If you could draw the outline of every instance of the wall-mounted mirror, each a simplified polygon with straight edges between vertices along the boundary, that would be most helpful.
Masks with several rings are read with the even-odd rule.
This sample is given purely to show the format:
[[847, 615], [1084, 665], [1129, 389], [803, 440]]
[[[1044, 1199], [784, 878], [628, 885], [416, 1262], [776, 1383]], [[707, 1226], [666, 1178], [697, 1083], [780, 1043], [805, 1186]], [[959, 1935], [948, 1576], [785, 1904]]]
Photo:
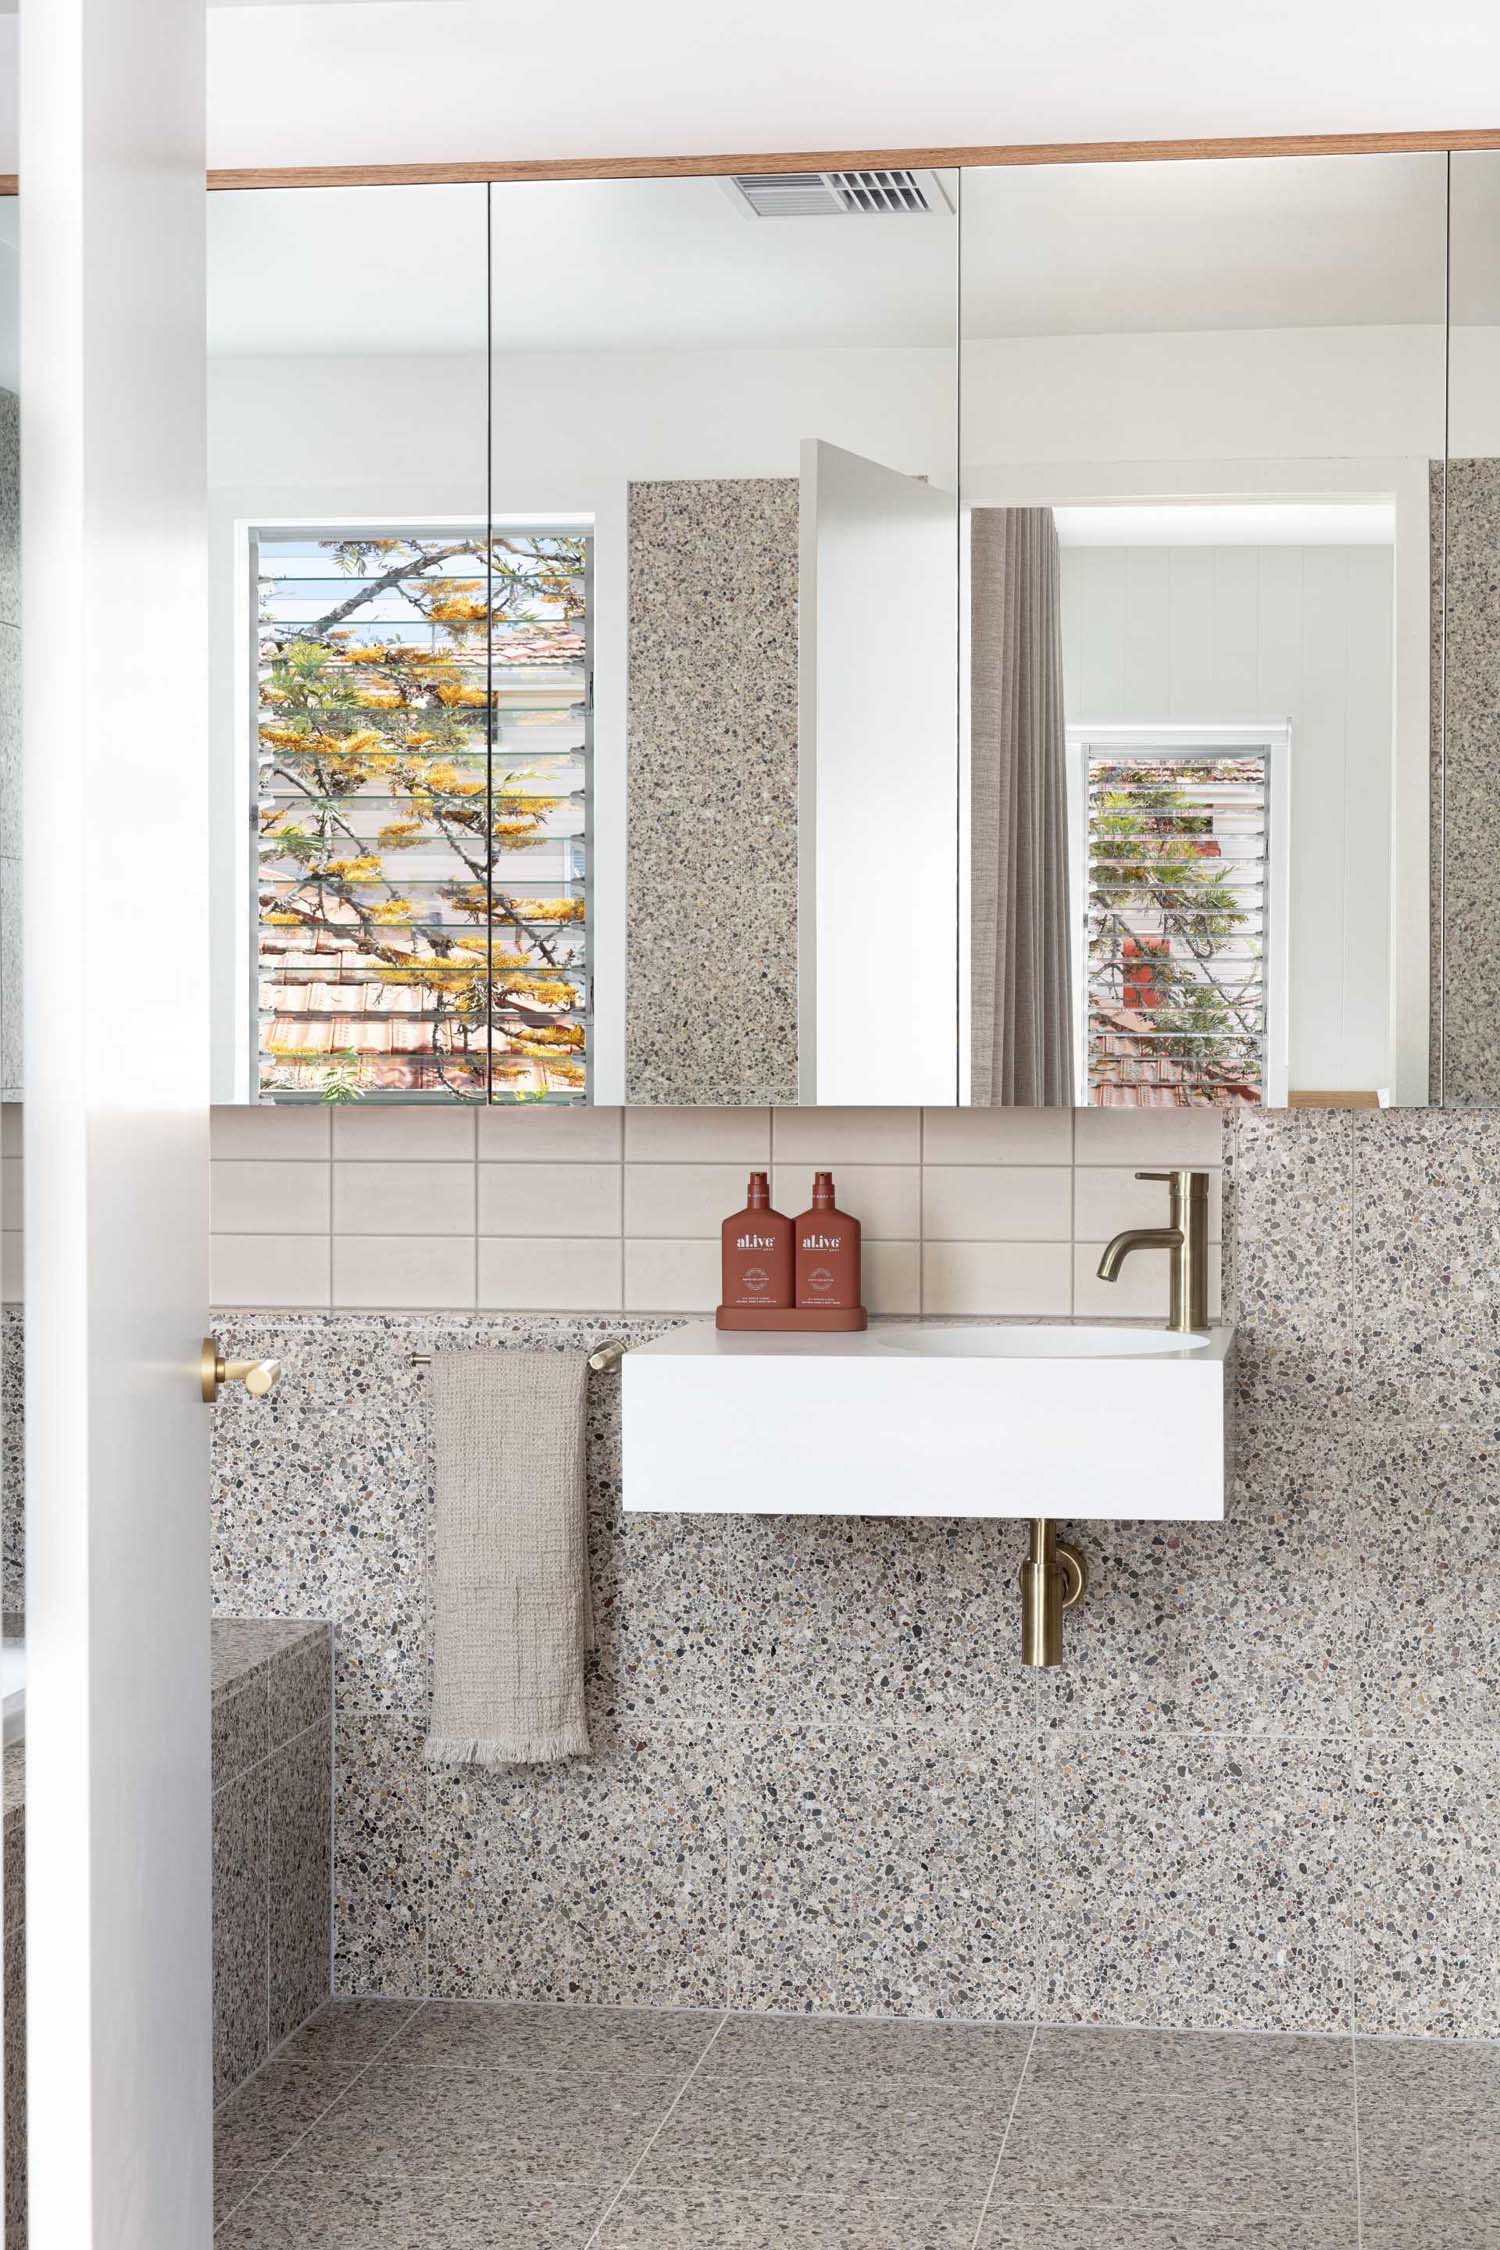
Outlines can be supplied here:
[[679, 1103], [952, 1102], [957, 1093], [956, 178], [913, 175], [623, 181], [215, 196], [211, 215], [220, 901], [217, 1085], [221, 1098]]
[[[1447, 158], [1384, 156], [217, 194], [212, 200], [212, 460], [215, 556], [216, 1094], [232, 1101], [1203, 1105], [1426, 1101], [1442, 910], [1430, 726], [1440, 635]], [[1483, 321], [1483, 194], [1496, 158], [1457, 160], [1455, 316]], [[1448, 1054], [1449, 1098], [1482, 1098], [1483, 1060]], [[1454, 332], [1456, 433], [1469, 340]], [[1450, 952], [1463, 865], [1449, 845]], [[1449, 980], [1449, 1033], [1476, 1009]]]
[[1449, 441], [1446, 475], [1434, 479], [1434, 506], [1445, 565], [1433, 582], [1447, 645], [1435, 634], [1434, 655], [1442, 660], [1436, 685], [1434, 742], [1443, 791], [1434, 862], [1433, 929], [1441, 973], [1434, 986], [1434, 1099], [1448, 1106], [1493, 1106], [1500, 1102], [1500, 903], [1496, 845], [1500, 824], [1500, 327], [1500, 154], [1474, 151], [1451, 158]]
[[1153, 1105], [1427, 1100], [1429, 473], [1443, 452], [1444, 157], [1424, 155], [973, 170], [963, 174], [962, 494], [968, 554], [966, 1090], [973, 1101]]

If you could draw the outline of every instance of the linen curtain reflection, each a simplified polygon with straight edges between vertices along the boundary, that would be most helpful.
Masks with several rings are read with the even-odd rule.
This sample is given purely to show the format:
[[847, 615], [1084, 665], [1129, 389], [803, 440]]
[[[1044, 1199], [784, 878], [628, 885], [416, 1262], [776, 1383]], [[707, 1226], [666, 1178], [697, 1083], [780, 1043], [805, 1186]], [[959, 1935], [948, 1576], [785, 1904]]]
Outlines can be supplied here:
[[986, 508], [973, 511], [971, 541], [971, 986], [972, 1102], [978, 1106], [1071, 1106], [1074, 1101], [1067, 812], [1059, 550], [1053, 512], [1044, 508]]

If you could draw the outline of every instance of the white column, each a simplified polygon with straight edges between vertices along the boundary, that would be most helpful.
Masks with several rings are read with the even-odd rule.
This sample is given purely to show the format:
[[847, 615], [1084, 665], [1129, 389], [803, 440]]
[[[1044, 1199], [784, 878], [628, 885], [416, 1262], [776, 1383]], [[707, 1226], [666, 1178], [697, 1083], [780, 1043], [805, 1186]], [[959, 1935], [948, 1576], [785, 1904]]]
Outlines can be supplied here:
[[28, 1878], [31, 2241], [39, 2250], [207, 2250], [210, 2238], [210, 1857], [207, 1414], [195, 1395], [192, 1364], [207, 1300], [207, 1021], [204, 349], [203, 0], [24, 0], [21, 48], [25, 989], [29, 1627]]

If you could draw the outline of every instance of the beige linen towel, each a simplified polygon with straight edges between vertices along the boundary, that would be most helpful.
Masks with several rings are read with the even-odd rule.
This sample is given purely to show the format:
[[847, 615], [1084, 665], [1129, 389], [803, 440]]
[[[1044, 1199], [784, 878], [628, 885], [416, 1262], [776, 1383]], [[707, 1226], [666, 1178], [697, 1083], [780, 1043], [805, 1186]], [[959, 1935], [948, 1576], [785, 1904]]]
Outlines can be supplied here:
[[432, 1762], [539, 1762], [589, 1753], [584, 1696], [584, 1659], [590, 1636], [585, 1469], [586, 1360], [577, 1354], [469, 1351], [435, 1353], [430, 1370], [432, 1415], [436, 1442], [436, 1615], [434, 1696], [425, 1756]]

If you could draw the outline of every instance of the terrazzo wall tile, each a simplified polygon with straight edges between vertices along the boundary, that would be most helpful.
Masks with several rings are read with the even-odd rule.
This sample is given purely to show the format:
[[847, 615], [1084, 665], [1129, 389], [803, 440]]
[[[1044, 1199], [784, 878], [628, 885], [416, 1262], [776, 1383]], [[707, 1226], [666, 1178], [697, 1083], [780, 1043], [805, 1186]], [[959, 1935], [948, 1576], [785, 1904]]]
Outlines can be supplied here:
[[797, 1083], [797, 801], [799, 489], [796, 479], [729, 479], [636, 483], [629, 488], [629, 552], [627, 1100], [641, 1105], [794, 1103]]
[[1377, 1739], [1364, 1746], [1356, 1762], [1349, 1856], [1352, 1874], [1351, 1959], [1356, 2031], [1494, 2038], [1500, 2023], [1500, 1745], [1430, 1731], [1427, 1735]]
[[1048, 1926], [1046, 2014], [1060, 2020], [1331, 2031], [1348, 2026], [1345, 1822], [1349, 1754], [1306, 1741], [1167, 1736], [1135, 1738], [1094, 1735], [1053, 1737], [1042, 1756], [1040, 1826]]
[[731, 1868], [734, 1965], [731, 2004], [748, 2008], [1025, 2018], [1034, 2012], [1037, 1990], [1035, 1897], [1038, 1878], [1030, 1759], [1023, 1744], [978, 1731], [932, 1737], [904, 1731], [789, 1727], [743, 1738], [731, 1754]]
[[[1228, 1517], [1222, 1526], [1077, 1526], [1094, 1575], [1057, 1673], [1036, 1680], [1016, 1663], [1017, 1527], [1002, 1523], [623, 1516], [617, 1377], [591, 1383], [587, 1458], [597, 1637], [588, 1686], [595, 1758], [575, 1768], [460, 1777], [422, 1764], [429, 1659], [432, 1474], [426, 1381], [409, 1354], [437, 1346], [587, 1350], [612, 1333], [642, 1341], [673, 1323], [634, 1315], [234, 1315], [223, 1327], [232, 1349], [285, 1360], [274, 1415], [232, 1399], [216, 1430], [217, 1600], [338, 1620], [337, 1932], [339, 1989], [988, 2015], [1121, 2016], [1144, 2023], [1309, 2029], [1357, 2017], [1369, 2031], [1500, 2033], [1500, 1993], [1475, 1931], [1500, 1930], [1500, 1860], [1484, 1806], [1500, 1700], [1493, 1648], [1500, 1625], [1500, 1415], [1479, 1383], [1489, 1330], [1500, 1131], [1492, 1118], [1302, 1114], [1236, 1119], [1227, 1136], [1226, 1253], [1243, 1344]], [[1038, 1938], [1036, 1899], [1056, 1902]]]
[[336, 1720], [334, 1802], [334, 1987], [345, 1995], [419, 1996], [427, 1992], [427, 1769], [420, 1756], [425, 1729], [415, 1720], [380, 1712], [354, 1713], [341, 1709]]
[[273, 2049], [327, 1999], [331, 1983], [331, 1727], [326, 1708], [321, 1721], [311, 1723], [271, 1756], [267, 1766], [268, 1978], [269, 2042]]
[[703, 1733], [681, 1731], [645, 1739], [634, 1729], [595, 1736], [595, 1756], [542, 1768], [434, 1769], [429, 1782], [430, 1986], [441, 1997], [681, 2006], [719, 2004], [725, 1991], [727, 1950], [725, 1817], [722, 1748]]
[[1500, 1104], [1500, 1043], [1496, 1037], [1496, 994], [1500, 989], [1500, 913], [1496, 909], [1493, 872], [1500, 841], [1493, 779], [1500, 752], [1500, 641], [1493, 626], [1500, 598], [1500, 458], [1458, 458], [1447, 463], [1445, 508], [1442, 472], [1434, 475], [1435, 556], [1444, 558], [1444, 582], [1434, 603], [1434, 657], [1442, 658], [1441, 635], [1446, 614], [1446, 663], [1433, 662], [1434, 681], [1441, 684], [1441, 735], [1434, 725], [1434, 766], [1443, 787], [1442, 859], [1432, 891], [1435, 1024], [1439, 1033], [1441, 1098], [1447, 1105], [1465, 1107]]
[[215, 1789], [213, 1800], [213, 2039], [215, 2100], [224, 2098], [260, 2065], [269, 2053], [267, 1771], [264, 1763]]
[[216, 2099], [231, 2093], [327, 1996], [330, 1986], [330, 1926], [332, 1731], [330, 1637], [327, 1628], [282, 1619], [219, 1618], [213, 1626], [212, 1657], [214, 2055]]

